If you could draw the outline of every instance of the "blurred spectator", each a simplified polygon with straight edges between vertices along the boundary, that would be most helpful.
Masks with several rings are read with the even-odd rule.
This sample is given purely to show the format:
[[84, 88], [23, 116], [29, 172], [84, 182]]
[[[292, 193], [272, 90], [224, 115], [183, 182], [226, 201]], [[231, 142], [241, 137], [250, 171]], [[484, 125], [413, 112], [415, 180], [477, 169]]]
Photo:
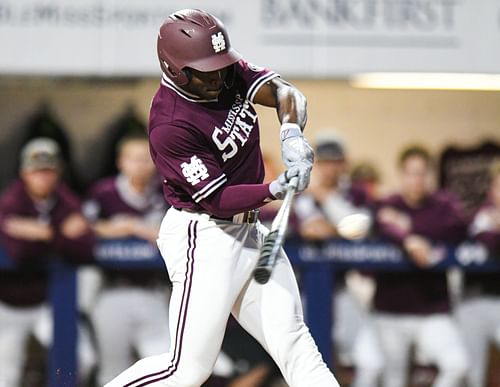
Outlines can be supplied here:
[[[103, 268], [104, 286], [98, 297], [92, 316], [100, 358], [98, 374], [98, 385], [103, 385], [136, 361], [135, 355], [145, 357], [167, 352], [170, 344], [168, 314], [168, 279], [163, 269], [121, 269]], [[89, 198], [85, 205], [85, 213], [92, 222], [96, 235], [102, 239], [135, 238], [155, 244], [161, 221], [166, 210], [166, 205], [160, 190], [159, 181], [149, 153], [149, 146], [145, 131], [140, 134], [126, 136], [117, 144], [117, 161], [118, 175], [100, 180], [90, 190]]]
[[403, 150], [399, 160], [401, 191], [381, 201], [376, 212], [376, 219], [380, 236], [401, 246], [415, 266], [414, 270], [407, 272], [379, 272], [376, 276], [377, 285], [374, 302], [376, 328], [386, 363], [382, 386], [387, 387], [406, 387], [410, 358], [410, 349], [414, 344], [418, 362], [436, 364], [439, 372], [433, 386], [459, 386], [465, 375], [467, 368], [467, 359], [463, 342], [456, 326], [450, 315], [450, 299], [448, 294], [446, 273], [436, 272], [429, 270], [445, 251], [443, 244], [457, 243], [465, 237], [466, 225], [458, 206], [448, 195], [432, 191], [433, 161], [427, 150], [416, 145]]
[[[309, 188], [296, 198], [294, 209], [299, 223], [298, 229], [301, 237], [310, 241], [322, 241], [338, 237], [336, 226], [344, 217], [356, 213], [365, 213], [371, 217], [369, 209], [370, 204], [363, 190], [351, 184], [348, 174], [348, 164], [345, 147], [342, 140], [333, 132], [327, 131], [319, 134], [316, 140], [315, 153], [315, 160]], [[365, 334], [369, 325], [365, 318], [366, 312], [353, 291], [345, 284], [345, 273], [337, 273], [334, 305], [334, 313], [335, 319], [333, 336], [337, 351], [337, 357], [342, 365], [354, 365], [356, 372], [355, 386], [369, 386], [381, 367], [377, 357], [368, 358], [364, 355], [359, 339], [369, 335]]]
[[[51, 315], [46, 304], [49, 280], [46, 266], [54, 256], [70, 262], [89, 262], [92, 258], [93, 234], [81, 212], [79, 199], [60, 181], [62, 166], [57, 143], [49, 138], [36, 138], [27, 143], [21, 152], [20, 178], [7, 187], [0, 198], [0, 232], [1, 244], [15, 264], [14, 270], [0, 271], [0, 385], [11, 387], [20, 386], [26, 340], [31, 332], [46, 347], [52, 340], [52, 328]], [[80, 335], [78, 350], [80, 366], [80, 375], [84, 378], [89, 372], [95, 360], [88, 336]]]
[[327, 131], [319, 134], [316, 140], [315, 162], [308, 190], [296, 199], [294, 209], [300, 223], [299, 230], [302, 237], [309, 240], [322, 240], [337, 236], [336, 226], [345, 216], [357, 213], [363, 213], [370, 215], [368, 200], [364, 192], [351, 184], [348, 174], [348, 164], [345, 149], [343, 142], [334, 132]]
[[373, 202], [379, 197], [378, 186], [380, 182], [380, 177], [379, 173], [372, 163], [366, 162], [360, 162], [352, 167], [351, 174], [351, 184], [356, 187], [362, 190], [365, 194], [369, 201]]
[[90, 167], [83, 171], [85, 180], [89, 185], [100, 179], [118, 174], [119, 172], [116, 161], [118, 156], [118, 150], [116, 146], [124, 137], [132, 135], [140, 135], [145, 133], [145, 125], [142, 119], [138, 115], [132, 104], [125, 108], [124, 112], [119, 115], [102, 130], [103, 136], [97, 137], [92, 147], [97, 152], [88, 152], [86, 165]]
[[[466, 272], [465, 277], [465, 299], [458, 309], [458, 317], [468, 351], [471, 365], [468, 375], [468, 387], [482, 387], [487, 385], [486, 377], [490, 344], [495, 342], [500, 350], [500, 283], [498, 273], [480, 273]], [[489, 191], [488, 198], [476, 214], [470, 227], [470, 235], [485, 245], [493, 257], [500, 257], [500, 159], [491, 164]]]
[[[83, 192], [83, 185], [81, 181], [74, 162], [74, 155], [72, 147], [65, 128], [56, 115], [49, 106], [48, 102], [44, 102], [26, 121], [19, 130], [21, 147], [31, 140], [35, 138], [43, 137], [52, 139], [58, 144], [61, 158], [63, 162], [61, 171], [62, 179], [72, 190], [79, 194]], [[17, 163], [14, 173], [20, 169]]]

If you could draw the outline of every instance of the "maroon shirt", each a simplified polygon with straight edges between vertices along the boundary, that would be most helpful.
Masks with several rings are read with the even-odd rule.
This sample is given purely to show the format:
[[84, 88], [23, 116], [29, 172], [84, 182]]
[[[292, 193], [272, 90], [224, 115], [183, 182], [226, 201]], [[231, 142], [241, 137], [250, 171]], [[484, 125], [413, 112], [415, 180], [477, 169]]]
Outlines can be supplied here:
[[81, 210], [80, 200], [63, 184], [59, 184], [49, 202], [44, 206], [37, 206], [28, 195], [22, 180], [18, 180], [6, 188], [0, 198], [0, 222], [1, 226], [9, 216], [17, 216], [41, 219], [51, 224], [54, 230], [54, 239], [49, 242], [23, 240], [10, 237], [3, 232], [3, 227], [0, 227], [0, 242], [2, 247], [16, 264], [16, 269], [9, 271], [0, 271], [0, 301], [17, 306], [36, 305], [46, 300], [48, 287], [48, 273], [42, 269], [48, 262], [50, 256], [56, 256], [69, 262], [87, 262], [92, 260], [92, 251], [94, 243], [94, 237], [89, 227], [89, 231], [77, 239], [67, 239], [60, 231], [60, 226], [66, 217]]
[[[494, 206], [491, 202], [486, 201], [477, 212], [474, 217], [472, 224], [470, 228], [472, 237], [479, 242], [485, 245], [492, 256], [500, 260], [500, 230], [496, 229], [490, 225], [480, 225], [481, 221], [477, 218], [480, 218], [483, 211], [487, 211]], [[465, 272], [465, 283], [466, 293], [469, 295], [500, 295], [500, 277], [499, 273], [481, 273]]]
[[[385, 272], [377, 273], [375, 277], [377, 284], [374, 303], [375, 309], [380, 312], [404, 314], [425, 314], [448, 312], [450, 308], [446, 274], [442, 272], [434, 272], [416, 268], [409, 272]], [[394, 195], [380, 202], [377, 207], [389, 206], [406, 214], [411, 218], [412, 224], [410, 232], [404, 233], [392, 227], [383, 224], [377, 223], [378, 232], [381, 237], [400, 245], [409, 233], [422, 236], [434, 243], [454, 244], [459, 242], [466, 236], [466, 223], [458, 205], [451, 197], [441, 193], [436, 193], [428, 196], [417, 208], [409, 207], [404, 201], [400, 195]]]
[[[164, 199], [158, 186], [151, 186], [149, 190], [139, 197], [131, 191], [127, 184], [126, 179], [122, 176], [110, 177], [99, 180], [91, 189], [89, 193], [87, 202], [85, 204], [85, 214], [92, 221], [99, 219], [108, 220], [125, 215], [141, 218], [143, 222], [159, 226], [167, 208]], [[146, 269], [142, 270], [138, 269], [131, 270], [103, 268], [103, 272], [107, 281], [107, 285], [124, 285], [145, 286], [149, 285], [153, 286], [166, 280], [164, 269]]]
[[[218, 216], [226, 217], [263, 205], [266, 198], [270, 196], [268, 185], [262, 183], [264, 176], [264, 170], [259, 141], [260, 137], [257, 115], [251, 103], [259, 88], [268, 81], [279, 75], [268, 70], [256, 67], [242, 60], [234, 65], [234, 80], [229, 88], [224, 88], [217, 100], [200, 100], [177, 87], [165, 77], [152, 102], [149, 126], [149, 132], [151, 155], [158, 170], [164, 181], [164, 195], [168, 203], [177, 208], [185, 208], [198, 211], [207, 211]], [[231, 185], [233, 189], [223, 190]]]

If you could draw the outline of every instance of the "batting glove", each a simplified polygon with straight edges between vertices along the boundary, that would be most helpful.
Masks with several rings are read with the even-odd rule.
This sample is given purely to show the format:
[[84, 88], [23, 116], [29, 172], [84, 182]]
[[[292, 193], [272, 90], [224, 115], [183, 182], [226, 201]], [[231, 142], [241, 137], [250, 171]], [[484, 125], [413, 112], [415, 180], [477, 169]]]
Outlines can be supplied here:
[[307, 187], [309, 183], [310, 173], [314, 159], [314, 153], [311, 147], [305, 138], [300, 128], [297, 124], [290, 123], [286, 123], [281, 126], [280, 134], [282, 158], [285, 164], [288, 168], [295, 167], [299, 168], [298, 181], [298, 192], [304, 191]]
[[270, 183], [269, 188], [270, 193], [276, 198], [280, 200], [284, 198], [286, 192], [291, 179], [296, 176], [299, 176], [300, 170], [296, 167], [292, 167], [284, 172], [275, 180]]

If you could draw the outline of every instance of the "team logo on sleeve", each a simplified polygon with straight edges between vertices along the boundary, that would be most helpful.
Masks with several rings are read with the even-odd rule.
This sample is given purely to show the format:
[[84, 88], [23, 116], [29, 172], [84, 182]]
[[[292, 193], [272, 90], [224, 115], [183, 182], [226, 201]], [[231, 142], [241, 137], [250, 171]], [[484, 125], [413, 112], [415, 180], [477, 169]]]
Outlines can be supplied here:
[[211, 36], [212, 40], [212, 45], [215, 52], [216, 53], [217, 53], [226, 49], [226, 44], [224, 36], [221, 31], [216, 34], [212, 34]]
[[195, 155], [193, 155], [190, 160], [190, 162], [184, 162], [181, 164], [182, 172], [188, 183], [190, 183], [193, 187], [201, 181], [207, 179], [209, 176], [208, 170], [201, 159], [200, 159]]

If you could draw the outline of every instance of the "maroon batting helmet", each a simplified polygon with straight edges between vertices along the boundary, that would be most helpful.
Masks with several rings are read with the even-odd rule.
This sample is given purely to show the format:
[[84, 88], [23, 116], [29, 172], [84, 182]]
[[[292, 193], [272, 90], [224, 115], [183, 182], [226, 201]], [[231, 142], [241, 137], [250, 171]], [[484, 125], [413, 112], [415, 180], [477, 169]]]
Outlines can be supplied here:
[[187, 67], [204, 72], [208, 72], [218, 70], [233, 64], [241, 58], [241, 54], [232, 48], [225, 28], [220, 20], [204, 11], [192, 9], [184, 9], [171, 14], [160, 28], [157, 41], [157, 51], [162, 70], [174, 83], [180, 86], [186, 85], [189, 81], [189, 75], [183, 70]]

